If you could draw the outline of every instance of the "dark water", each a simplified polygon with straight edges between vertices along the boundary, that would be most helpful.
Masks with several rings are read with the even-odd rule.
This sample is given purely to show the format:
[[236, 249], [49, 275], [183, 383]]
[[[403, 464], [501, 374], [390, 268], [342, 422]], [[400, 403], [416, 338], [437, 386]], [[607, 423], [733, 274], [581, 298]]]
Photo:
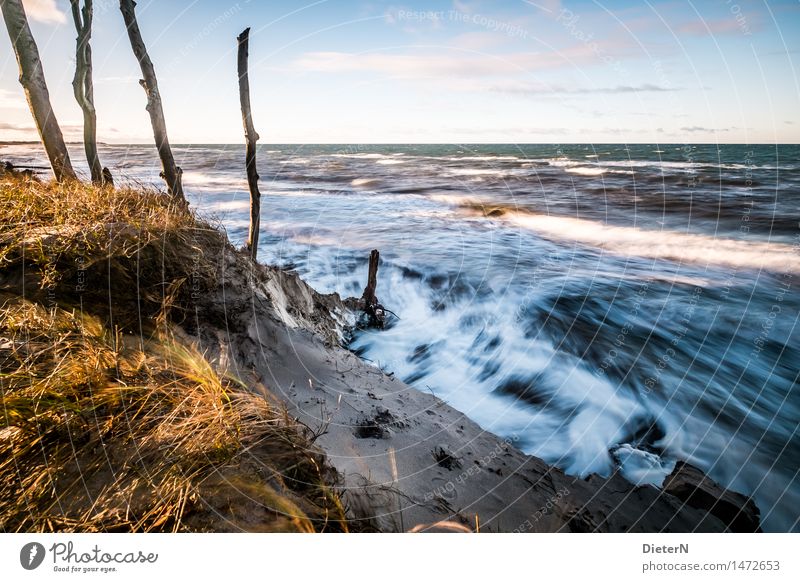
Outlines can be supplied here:
[[[696, 464], [725, 485], [755, 496], [768, 530], [797, 530], [800, 501], [800, 419], [798, 318], [800, 275], [800, 146], [689, 146], [657, 145], [339, 146], [263, 146], [260, 151], [263, 200], [261, 259], [296, 269], [319, 290], [359, 296], [364, 286], [369, 249], [382, 250], [378, 297], [401, 318], [390, 330], [357, 336], [352, 348], [416, 387], [431, 390], [493, 432], [514, 438], [523, 449], [576, 474], [607, 473], [619, 465], [631, 481], [658, 484], [680, 458]], [[193, 146], [176, 149], [194, 205], [220, 219], [234, 240], [243, 240], [247, 226], [247, 195], [241, 146]], [[118, 175], [158, 182], [154, 149], [141, 146], [102, 148], [103, 161]], [[17, 146], [0, 149], [0, 158], [21, 161], [41, 158], [33, 149]]]

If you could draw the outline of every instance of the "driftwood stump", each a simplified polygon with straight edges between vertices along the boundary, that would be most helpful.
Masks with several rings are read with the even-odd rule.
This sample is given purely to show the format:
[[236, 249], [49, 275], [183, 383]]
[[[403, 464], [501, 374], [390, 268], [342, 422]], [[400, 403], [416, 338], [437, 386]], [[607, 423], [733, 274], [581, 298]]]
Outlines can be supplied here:
[[367, 315], [370, 326], [383, 328], [385, 323], [385, 310], [376, 297], [377, 275], [380, 257], [378, 250], [372, 250], [370, 254], [367, 286], [366, 286], [362, 295], [361, 302], [363, 312]]
[[379, 262], [379, 250], [372, 250], [370, 254], [367, 286], [366, 286], [362, 295], [362, 300], [366, 306], [371, 306], [379, 303], [376, 294], [377, 278], [377, 274]]
[[112, 188], [114, 187], [114, 183], [113, 176], [111, 172], [108, 167], [103, 167], [102, 172], [103, 184]]

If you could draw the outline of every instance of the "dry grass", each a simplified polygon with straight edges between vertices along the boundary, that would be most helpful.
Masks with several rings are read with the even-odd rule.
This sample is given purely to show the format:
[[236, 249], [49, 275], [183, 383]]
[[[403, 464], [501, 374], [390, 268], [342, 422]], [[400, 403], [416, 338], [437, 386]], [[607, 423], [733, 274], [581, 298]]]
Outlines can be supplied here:
[[[189, 303], [186, 283], [191, 279], [196, 291], [213, 288], [220, 258], [228, 247], [227, 239], [216, 229], [198, 220], [193, 214], [173, 205], [167, 196], [146, 187], [110, 189], [77, 182], [61, 184], [45, 183], [11, 174], [0, 174], [0, 268], [4, 275], [2, 289], [16, 291], [34, 299], [68, 305], [84, 302], [91, 308], [101, 308], [111, 295], [116, 303], [117, 326], [139, 330], [140, 322], [154, 317], [165, 308]], [[83, 287], [83, 280], [103, 281], [108, 284]]]
[[[0, 440], [0, 531], [298, 531], [347, 530], [344, 509], [333, 489], [336, 477], [302, 428], [260, 396], [250, 393], [237, 379], [219, 376], [201, 353], [173, 339], [165, 313], [182, 303], [181, 289], [187, 278], [196, 277], [202, 285], [213, 288], [220, 250], [228, 244], [224, 237], [186, 212], [170, 206], [167, 197], [150, 191], [104, 189], [82, 184], [43, 184], [14, 176], [0, 175]], [[161, 317], [146, 334], [137, 326], [121, 329], [118, 314], [127, 310], [141, 323], [142, 312]], [[114, 288], [76, 290], [76, 281], [95, 266]], [[117, 325], [110, 326], [105, 311], [109, 303], [112, 292]]]
[[244, 391], [233, 379], [219, 377], [200, 353], [169, 340], [156, 341], [109, 333], [95, 318], [57, 309], [50, 310], [18, 298], [6, 298], [0, 313], [0, 531], [313, 531], [346, 528], [341, 504], [331, 490], [322, 455], [310, 448], [307, 438], [282, 412], [272, 409], [263, 398]]

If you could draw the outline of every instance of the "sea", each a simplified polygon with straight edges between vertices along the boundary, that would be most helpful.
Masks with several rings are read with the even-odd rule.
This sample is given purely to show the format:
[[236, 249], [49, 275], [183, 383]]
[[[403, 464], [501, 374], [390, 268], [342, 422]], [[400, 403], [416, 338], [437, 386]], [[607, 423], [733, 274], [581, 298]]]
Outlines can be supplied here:
[[[387, 329], [357, 331], [349, 348], [415, 388], [435, 394], [490, 431], [510, 440], [519, 448], [580, 477], [619, 471], [633, 483], [658, 486], [680, 460], [696, 465], [721, 484], [755, 498], [766, 531], [799, 531], [800, 514], [800, 326], [800, 146], [687, 144], [301, 145], [263, 144], [258, 151], [262, 210], [259, 260], [299, 272], [316, 290], [359, 297], [365, 285], [370, 249], [381, 251], [377, 296], [390, 312]], [[225, 229], [235, 244], [244, 242], [250, 213], [242, 144], [174, 146], [190, 202], [200, 215]], [[161, 185], [156, 150], [150, 145], [102, 145], [99, 153], [118, 181]], [[47, 166], [38, 145], [0, 146], [0, 159], [19, 165]], [[87, 173], [80, 145], [70, 150], [76, 165]]]

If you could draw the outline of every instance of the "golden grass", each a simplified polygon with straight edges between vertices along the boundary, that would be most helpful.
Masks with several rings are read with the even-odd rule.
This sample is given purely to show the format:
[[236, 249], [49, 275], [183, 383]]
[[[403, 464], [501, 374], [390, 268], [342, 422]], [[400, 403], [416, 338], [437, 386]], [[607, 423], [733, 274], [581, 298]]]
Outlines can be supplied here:
[[[134, 327], [110, 326], [105, 313], [112, 292], [115, 315], [126, 309], [141, 318], [142, 309], [153, 318], [182, 302], [182, 283], [193, 276], [205, 288], [214, 288], [218, 256], [227, 243], [226, 238], [155, 191], [99, 188], [84, 184], [46, 184], [6, 174], [0, 176], [0, 491], [0, 531], [346, 531], [343, 506], [333, 489], [336, 477], [306, 433], [287, 414], [251, 392], [235, 378], [220, 376], [198, 350], [172, 338], [169, 318], [163, 317], [146, 334]], [[76, 279], [94, 267], [114, 284], [114, 288], [74, 291]]]
[[[0, 531], [253, 531], [311, 531], [346, 528], [341, 504], [331, 490], [322, 455], [309, 447], [308, 438], [279, 411], [273, 410], [263, 397], [248, 393], [231, 378], [220, 378], [201, 354], [172, 340], [146, 340], [109, 332], [93, 317], [56, 308], [51, 310], [19, 298], [5, 298], [0, 317]], [[255, 511], [260, 517], [259, 524], [246, 521]]]
[[[0, 270], [6, 275], [3, 287], [44, 303], [56, 302], [67, 306], [84, 303], [97, 314], [109, 319], [107, 300], [111, 295], [115, 302], [115, 325], [141, 333], [141, 325], [175, 307], [179, 310], [190, 303], [187, 281], [196, 293], [215, 288], [220, 258], [227, 252], [235, 252], [220, 231], [199, 220], [190, 212], [173, 204], [170, 198], [151, 188], [105, 188], [78, 182], [50, 183], [6, 173], [0, 175]], [[93, 280], [95, 285], [83, 286], [84, 280]]]

